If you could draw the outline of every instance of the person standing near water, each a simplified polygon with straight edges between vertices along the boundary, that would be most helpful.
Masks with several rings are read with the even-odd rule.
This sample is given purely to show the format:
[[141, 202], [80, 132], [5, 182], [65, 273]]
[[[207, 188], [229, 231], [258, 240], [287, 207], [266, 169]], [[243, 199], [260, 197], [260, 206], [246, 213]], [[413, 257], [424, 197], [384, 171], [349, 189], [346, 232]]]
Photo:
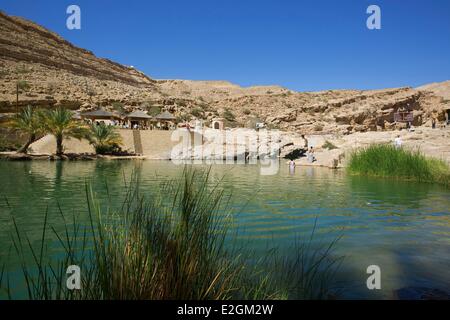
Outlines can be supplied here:
[[314, 155], [314, 150], [313, 146], [311, 146], [308, 152], [307, 158], [310, 163], [314, 162], [316, 159]]
[[394, 145], [397, 149], [400, 148], [401, 148], [402, 144], [402, 140], [399, 134], [394, 140]]
[[295, 168], [296, 164], [294, 160], [292, 158], [289, 163], [289, 166]]
[[289, 163], [289, 172], [291, 175], [295, 173], [295, 169], [296, 165], [295, 161], [292, 158]]

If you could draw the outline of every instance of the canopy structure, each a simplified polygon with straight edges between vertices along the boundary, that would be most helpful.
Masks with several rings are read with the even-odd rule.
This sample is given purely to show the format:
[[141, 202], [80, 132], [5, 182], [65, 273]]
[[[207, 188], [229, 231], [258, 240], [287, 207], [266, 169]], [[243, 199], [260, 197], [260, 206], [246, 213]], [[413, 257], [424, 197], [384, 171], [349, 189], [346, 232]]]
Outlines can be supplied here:
[[108, 111], [106, 111], [102, 109], [99, 109], [94, 111], [88, 112], [81, 114], [81, 117], [84, 119], [90, 119], [94, 121], [97, 120], [111, 120], [117, 117], [112, 113]]
[[146, 120], [151, 119], [153, 118], [150, 116], [145, 112], [138, 110], [132, 112], [127, 115], [126, 116], [127, 119], [142, 119]]
[[157, 120], [168, 121], [175, 121], [176, 119], [176, 117], [169, 112], [168, 111], [164, 111], [155, 117]]
[[175, 124], [176, 118], [174, 115], [167, 111], [164, 111], [155, 117], [155, 119], [157, 122], [156, 127], [163, 130], [169, 130], [169, 128], [171, 128], [175, 127]]
[[125, 117], [129, 123], [131, 128], [138, 129], [148, 129], [149, 125], [149, 121], [153, 118], [146, 113], [146, 112], [138, 110], [132, 112], [125, 116]]

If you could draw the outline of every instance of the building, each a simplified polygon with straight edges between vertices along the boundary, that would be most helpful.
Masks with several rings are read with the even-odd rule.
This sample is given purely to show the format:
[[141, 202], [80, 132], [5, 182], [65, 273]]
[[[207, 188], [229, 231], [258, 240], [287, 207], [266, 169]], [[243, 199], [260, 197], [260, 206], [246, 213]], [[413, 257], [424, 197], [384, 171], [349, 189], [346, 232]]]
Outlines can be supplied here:
[[156, 127], [163, 130], [169, 130], [170, 128], [174, 128], [176, 124], [176, 117], [168, 111], [164, 111], [158, 115], [154, 118], [154, 122], [156, 122]]
[[98, 110], [87, 112], [80, 115], [81, 119], [86, 120], [90, 120], [92, 123], [97, 122], [103, 122], [106, 124], [114, 124], [114, 120], [119, 118], [118, 117], [118, 116], [108, 111], [102, 109], [98, 109]]
[[213, 129], [220, 130], [224, 130], [224, 119], [222, 118], [214, 118], [212, 121], [211, 126]]
[[153, 118], [146, 113], [146, 112], [138, 110], [132, 112], [125, 116], [125, 119], [128, 123], [129, 128], [146, 129], [150, 129], [151, 127], [151, 121]]

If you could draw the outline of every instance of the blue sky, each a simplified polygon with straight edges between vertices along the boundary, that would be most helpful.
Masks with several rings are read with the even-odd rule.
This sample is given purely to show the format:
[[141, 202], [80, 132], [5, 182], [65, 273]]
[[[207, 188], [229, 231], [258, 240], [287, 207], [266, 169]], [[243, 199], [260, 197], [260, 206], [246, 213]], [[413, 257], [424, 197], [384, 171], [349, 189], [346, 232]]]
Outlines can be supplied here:
[[[418, 85], [450, 79], [450, 1], [446, 0], [369, 0], [291, 0], [129, 0], [125, 1], [89, 0], [47, 0], [0, 0], [0, 9], [9, 14], [21, 16], [34, 21], [59, 34], [76, 45], [91, 50], [97, 55], [128, 65], [132, 65], [154, 78], [172, 78], [202, 80], [227, 80], [244, 86], [278, 84], [294, 90], [307, 91], [334, 89], [367, 89]], [[66, 7], [72, 3], [81, 7], [82, 30], [71, 30], [66, 29]], [[366, 8], [372, 4], [380, 5], [382, 15], [382, 30], [368, 30], [366, 26]]]

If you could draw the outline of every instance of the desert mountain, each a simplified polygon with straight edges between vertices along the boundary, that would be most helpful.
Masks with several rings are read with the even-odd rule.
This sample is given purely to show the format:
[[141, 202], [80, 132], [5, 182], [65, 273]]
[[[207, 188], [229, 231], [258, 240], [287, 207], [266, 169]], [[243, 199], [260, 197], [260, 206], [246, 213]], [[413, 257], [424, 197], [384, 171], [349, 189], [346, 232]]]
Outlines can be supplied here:
[[428, 91], [433, 93], [438, 96], [440, 96], [447, 100], [450, 100], [450, 81], [444, 81], [446, 82], [428, 84], [420, 87], [416, 88], [417, 90]]
[[[316, 132], [330, 132], [349, 133], [357, 131], [382, 130], [394, 127], [394, 113], [400, 108], [414, 109], [414, 125], [423, 125], [434, 115], [443, 121], [446, 109], [450, 108], [448, 98], [450, 83], [433, 84], [415, 89], [411, 88], [400, 88], [364, 91], [356, 90], [339, 90], [316, 92], [297, 92], [278, 86], [257, 86], [244, 88], [226, 81], [156, 80], [133, 68], [121, 65], [110, 60], [96, 57], [92, 52], [76, 47], [56, 34], [30, 21], [16, 17], [12, 17], [0, 12], [0, 113], [16, 112], [17, 108], [29, 104], [49, 108], [60, 105], [76, 110], [87, 110], [101, 107], [125, 113], [138, 108], [154, 113], [164, 110], [173, 112], [182, 119], [199, 118], [207, 121], [218, 116], [226, 118], [229, 126], [254, 126], [254, 122], [263, 121], [272, 127], [305, 133]], [[26, 83], [19, 91], [19, 101], [16, 106], [16, 86], [18, 82]]]

